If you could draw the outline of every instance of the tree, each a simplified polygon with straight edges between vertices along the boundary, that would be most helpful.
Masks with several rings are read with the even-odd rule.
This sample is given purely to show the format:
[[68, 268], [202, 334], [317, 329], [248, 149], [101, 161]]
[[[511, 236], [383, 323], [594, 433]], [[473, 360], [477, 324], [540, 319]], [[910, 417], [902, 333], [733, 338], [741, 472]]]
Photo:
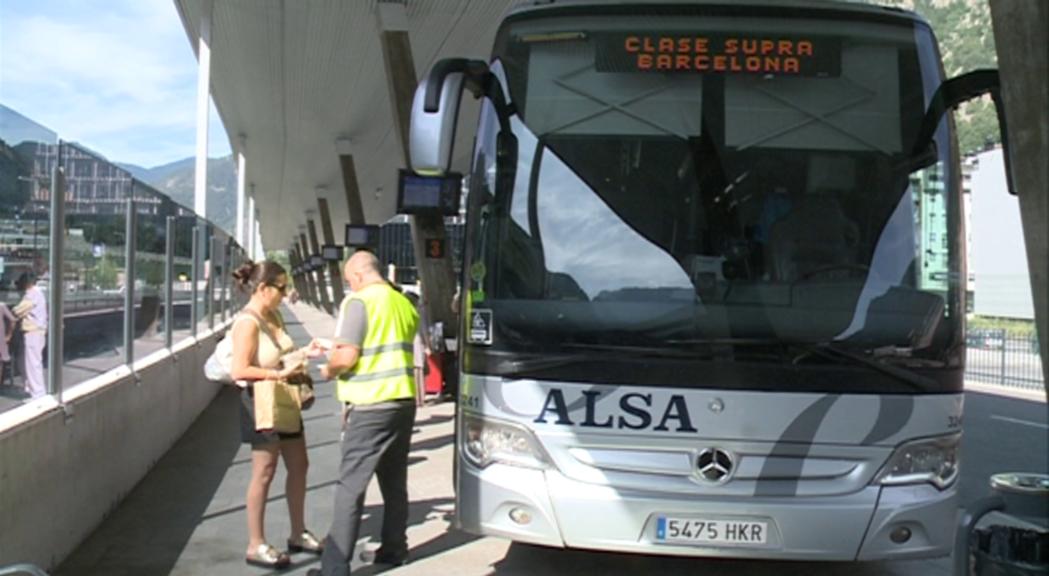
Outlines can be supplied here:
[[291, 267], [288, 255], [286, 251], [274, 250], [266, 253], [266, 258], [279, 264], [286, 270], [290, 271]]
[[96, 260], [94, 266], [85, 272], [85, 279], [88, 285], [93, 287], [96, 286], [102, 290], [116, 288], [119, 270], [111, 256], [107, 253]]
[[[944, 69], [948, 78], [973, 70], [998, 67], [989, 3], [985, 0], [973, 1], [961, 0], [874, 0], [879, 4], [885, 4], [912, 10], [927, 20], [938, 40], [944, 63]], [[955, 115], [960, 151], [964, 155], [982, 151], [990, 144], [995, 145], [1001, 142], [994, 106], [984, 99], [963, 104]]]

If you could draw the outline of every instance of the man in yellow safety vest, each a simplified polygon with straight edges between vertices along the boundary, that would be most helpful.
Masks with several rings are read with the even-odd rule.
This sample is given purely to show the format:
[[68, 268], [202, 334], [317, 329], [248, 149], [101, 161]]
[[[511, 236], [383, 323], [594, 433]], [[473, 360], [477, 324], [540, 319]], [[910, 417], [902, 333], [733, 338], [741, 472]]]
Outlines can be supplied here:
[[370, 252], [358, 251], [345, 263], [344, 276], [352, 291], [342, 302], [327, 366], [322, 368], [322, 377], [337, 377], [337, 397], [345, 406], [340, 479], [335, 496], [333, 522], [325, 543], [321, 571], [311, 570], [310, 574], [341, 576], [350, 574], [349, 564], [358, 537], [365, 492], [373, 473], [377, 475], [384, 503], [381, 547], [374, 553], [374, 562], [398, 565], [406, 563], [408, 554], [406, 531], [408, 514], [407, 463], [411, 434], [416, 410], [413, 365], [413, 343], [419, 320], [414, 305], [383, 278], [378, 259]]

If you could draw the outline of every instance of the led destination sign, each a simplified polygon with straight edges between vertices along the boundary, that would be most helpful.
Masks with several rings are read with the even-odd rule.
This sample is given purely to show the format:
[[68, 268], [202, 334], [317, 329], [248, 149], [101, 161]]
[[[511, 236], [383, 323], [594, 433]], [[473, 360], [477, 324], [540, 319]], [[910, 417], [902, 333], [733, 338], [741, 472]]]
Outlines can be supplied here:
[[810, 76], [838, 76], [840, 72], [840, 42], [833, 38], [801, 38], [734, 35], [670, 34], [636, 33], [604, 35], [596, 39], [597, 53], [596, 68], [598, 72], [649, 72], [781, 75]]

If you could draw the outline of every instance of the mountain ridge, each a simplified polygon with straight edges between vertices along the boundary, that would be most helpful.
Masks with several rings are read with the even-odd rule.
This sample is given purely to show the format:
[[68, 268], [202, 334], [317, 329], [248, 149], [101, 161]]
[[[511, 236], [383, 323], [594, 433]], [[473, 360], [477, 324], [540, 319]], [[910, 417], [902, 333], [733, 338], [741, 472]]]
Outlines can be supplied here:
[[[194, 197], [196, 162], [195, 157], [188, 157], [183, 159], [148, 168], [129, 163], [115, 162], [117, 166], [131, 173], [133, 177], [153, 187], [179, 204], [188, 208], [193, 208], [195, 203]], [[223, 157], [209, 158], [208, 167], [207, 218], [232, 236], [236, 232], [236, 167], [231, 154]]]

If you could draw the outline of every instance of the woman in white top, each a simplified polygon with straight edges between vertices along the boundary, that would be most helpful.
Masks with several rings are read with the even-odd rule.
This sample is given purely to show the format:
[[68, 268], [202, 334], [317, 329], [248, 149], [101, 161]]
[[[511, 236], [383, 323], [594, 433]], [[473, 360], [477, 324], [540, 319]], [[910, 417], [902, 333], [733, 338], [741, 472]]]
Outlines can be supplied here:
[[47, 340], [48, 313], [46, 297], [36, 284], [36, 275], [29, 271], [21, 275], [16, 282], [17, 289], [23, 293], [23, 299], [15, 309], [14, 314], [21, 322], [21, 328], [23, 332], [22, 367], [26, 392], [34, 399], [47, 394], [43, 363], [43, 355]]
[[294, 344], [284, 329], [279, 307], [288, 289], [288, 278], [283, 267], [271, 261], [247, 263], [232, 274], [237, 284], [251, 298], [233, 325], [231, 376], [240, 383], [246, 384], [242, 393], [241, 412], [241, 440], [252, 445], [252, 475], [246, 495], [249, 537], [246, 559], [247, 564], [271, 568], [285, 568], [291, 563], [288, 555], [267, 543], [264, 532], [264, 514], [269, 487], [275, 473], [278, 459], [282, 456], [287, 470], [286, 496], [291, 522], [291, 536], [287, 542], [289, 551], [320, 553], [323, 545], [305, 528], [304, 513], [308, 461], [301, 419], [299, 432], [257, 431], [255, 426], [253, 384], [257, 381], [286, 379], [303, 370], [301, 362], [285, 368], [281, 357], [294, 350]]

